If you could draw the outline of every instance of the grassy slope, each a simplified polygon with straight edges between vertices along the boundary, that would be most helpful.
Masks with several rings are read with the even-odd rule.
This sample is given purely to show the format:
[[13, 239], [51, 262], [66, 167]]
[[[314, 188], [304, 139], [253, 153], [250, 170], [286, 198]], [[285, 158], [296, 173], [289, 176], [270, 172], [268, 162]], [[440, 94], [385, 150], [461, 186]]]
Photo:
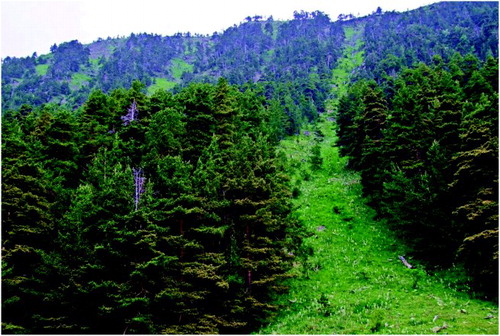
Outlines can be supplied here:
[[[314, 138], [312, 125], [308, 135], [304, 134], [282, 141], [281, 147], [288, 158], [292, 182], [300, 189], [300, 195], [295, 201], [298, 213], [311, 237], [306, 239], [305, 244], [313, 253], [307, 260], [298, 262], [292, 271], [297, 277], [290, 281], [290, 293], [276, 300], [286, 308], [269, 324], [259, 332], [268, 334], [329, 334], [333, 333], [352, 334], [380, 333], [385, 334], [447, 333], [460, 334], [498, 334], [498, 307], [492, 303], [477, 301], [451, 288], [447, 282], [454, 277], [448, 274], [448, 279], [429, 274], [407, 255], [407, 259], [416, 267], [410, 270], [404, 266], [397, 257], [405, 254], [405, 249], [383, 223], [374, 220], [374, 211], [366, 205], [361, 195], [361, 188], [358, 175], [345, 169], [346, 160], [339, 157], [333, 123], [322, 116], [322, 121], [317, 126], [325, 136], [321, 144], [323, 167], [318, 171], [312, 171], [309, 162], [312, 149], [318, 139]], [[333, 97], [339, 97], [344, 93], [354, 69], [363, 63], [361, 31], [345, 27], [346, 47], [336, 69], [332, 71]], [[329, 103], [335, 109], [335, 100]]]
[[72, 74], [70, 85], [73, 90], [74, 90], [78, 89], [90, 81], [92, 78], [88, 75], [84, 73], [78, 72]]
[[289, 282], [290, 293], [276, 300], [285, 307], [272, 322], [259, 332], [267, 334], [367, 334], [371, 333], [394, 334], [431, 334], [436, 332], [458, 334], [498, 334], [498, 307], [491, 303], [476, 300], [447, 286], [439, 277], [429, 274], [408, 255], [407, 260], [417, 267], [408, 270], [397, 257], [405, 254], [404, 246], [400, 244], [382, 222], [374, 221], [374, 211], [363, 202], [358, 175], [345, 169], [345, 159], [339, 158], [332, 122], [325, 120], [318, 126], [326, 136], [321, 144], [321, 152], [324, 160], [322, 170], [311, 171], [309, 161], [311, 150], [315, 143], [313, 129], [308, 137], [304, 134], [284, 140], [281, 145], [288, 158], [292, 180], [300, 188], [301, 194], [295, 201], [298, 213], [310, 235], [304, 243], [314, 252], [306, 261], [298, 262], [293, 272], [298, 276]]
[[178, 84], [175, 82], [167, 80], [169, 79], [157, 77], [155, 79], [155, 83], [149, 86], [147, 90], [148, 94], [151, 95], [157, 90], [161, 89], [162, 90], [169, 90], [176, 86]]
[[364, 60], [364, 51], [362, 51], [363, 45], [361, 37], [363, 33], [363, 27], [357, 27], [357, 30], [351, 27], [345, 27], [344, 31], [346, 39], [343, 57], [338, 60], [337, 67], [332, 72], [332, 82], [334, 85], [331, 92], [333, 97], [338, 98], [344, 95], [347, 91], [348, 84], [349, 84], [351, 75], [354, 69], [362, 65]]
[[36, 66], [36, 71], [38, 75], [43, 76], [47, 73], [49, 66], [49, 64], [40, 64]]
[[158, 89], [166, 90], [170, 90], [176, 86], [181, 81], [182, 75], [186, 72], [192, 72], [194, 66], [179, 58], [172, 59], [170, 69], [172, 77], [175, 80], [173, 81], [166, 78], [158, 77], [154, 78], [155, 82], [149, 86], [147, 90], [150, 95], [154, 93]]
[[175, 79], [180, 80], [184, 72], [193, 72], [194, 65], [190, 64], [179, 58], [173, 58], [171, 62], [171, 69], [172, 75]]

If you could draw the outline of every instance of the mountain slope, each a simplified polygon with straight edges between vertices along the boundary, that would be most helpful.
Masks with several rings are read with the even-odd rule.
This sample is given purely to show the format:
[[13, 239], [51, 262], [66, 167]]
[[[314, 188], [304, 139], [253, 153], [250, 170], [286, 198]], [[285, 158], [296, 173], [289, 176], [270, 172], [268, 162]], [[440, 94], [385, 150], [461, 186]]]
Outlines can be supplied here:
[[82, 45], [77, 40], [52, 46], [50, 54], [23, 58], [6, 58], [2, 64], [2, 109], [16, 108], [24, 104], [38, 105], [49, 102], [64, 103], [77, 108], [93, 88], [106, 92], [119, 87], [129, 88], [133, 80], [138, 79], [152, 89], [159, 87], [172, 89], [175, 85], [185, 85], [192, 80], [214, 82], [217, 77], [224, 76], [233, 84], [241, 84], [251, 81], [305, 81], [311, 73], [317, 74], [322, 80], [328, 81], [346, 47], [345, 26], [358, 30], [364, 26], [363, 36], [365, 57], [364, 62], [357, 71], [358, 78], [382, 78], [384, 74], [392, 75], [401, 68], [421, 61], [428, 62], [436, 54], [448, 59], [456, 52], [473, 53], [483, 60], [489, 55], [498, 56], [498, 4], [493, 2], [475, 3], [450, 2], [435, 4], [405, 13], [389, 12], [378, 12], [366, 17], [331, 22], [328, 16], [320, 12], [296, 12], [293, 20], [285, 21], [264, 20], [259, 17], [251, 18], [239, 25], [228, 28], [223, 33], [206, 36], [183, 34], [164, 36], [145, 34], [133, 34], [126, 38], [99, 40], [89, 45]]
[[[385, 222], [374, 220], [375, 212], [364, 202], [359, 175], [345, 169], [346, 159], [339, 157], [333, 123], [324, 116], [322, 122], [298, 135], [281, 142], [281, 149], [286, 155], [292, 179], [299, 191], [295, 203], [299, 217], [304, 223], [308, 235], [304, 248], [310, 255], [296, 264], [293, 273], [297, 276], [289, 281], [290, 289], [289, 293], [276, 299], [284, 308], [259, 333], [266, 334], [431, 334], [440, 331], [453, 334], [498, 334], [498, 308], [494, 303], [471, 299], [468, 294], [455, 290], [456, 286], [462, 286], [452, 270], [430, 275], [418, 262], [407, 257], [412, 269], [407, 268], [398, 257], [406, 255], [405, 245], [397, 240]], [[311, 150], [319, 144], [321, 149], [322, 165], [320, 169], [310, 169]]]
[[[492, 289], [498, 250], [497, 240], [498, 128], [498, 61], [490, 55], [498, 55], [498, 3], [441, 3], [406, 13], [376, 13], [364, 18], [347, 18], [332, 23], [324, 13], [296, 12], [294, 20], [283, 22], [255, 17], [214, 36], [178, 35], [168, 37], [140, 34], [125, 38], [101, 40], [85, 46], [76, 41], [53, 46], [51, 54], [21, 59], [6, 59], [3, 64], [2, 165], [3, 331], [22, 333], [242, 333], [260, 330], [264, 333], [498, 333], [496, 303], [474, 300], [485, 295], [478, 284]], [[471, 279], [461, 267], [456, 242], [463, 242]], [[421, 251], [422, 244], [447, 262], [439, 265]], [[375, 191], [382, 190], [384, 204], [377, 207]], [[408, 269], [399, 257], [404, 256], [413, 267]], [[483, 231], [471, 237], [469, 227]], [[271, 317], [279, 305], [286, 308]]]

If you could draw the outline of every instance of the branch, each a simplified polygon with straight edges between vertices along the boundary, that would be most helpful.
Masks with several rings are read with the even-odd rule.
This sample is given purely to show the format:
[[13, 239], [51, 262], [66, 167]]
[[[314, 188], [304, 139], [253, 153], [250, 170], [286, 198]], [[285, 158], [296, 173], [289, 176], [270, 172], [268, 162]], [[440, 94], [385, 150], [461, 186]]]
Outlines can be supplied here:
[[413, 268], [413, 266], [409, 264], [403, 256], [399, 256], [399, 258], [405, 266], [411, 269]]

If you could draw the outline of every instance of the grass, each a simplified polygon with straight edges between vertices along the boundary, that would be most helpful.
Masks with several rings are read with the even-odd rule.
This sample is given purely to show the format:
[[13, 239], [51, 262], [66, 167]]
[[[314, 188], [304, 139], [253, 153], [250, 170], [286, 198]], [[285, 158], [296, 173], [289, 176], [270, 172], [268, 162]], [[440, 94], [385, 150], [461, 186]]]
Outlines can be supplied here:
[[263, 56], [263, 59], [264, 57], [265, 62], [271, 62], [271, 61], [273, 58], [275, 54], [275, 49], [271, 49], [267, 51], [266, 51]]
[[171, 62], [170, 70], [174, 81], [159, 77], [155, 78], [155, 83], [149, 86], [147, 91], [149, 95], [153, 94], [157, 90], [161, 89], [162, 90], [170, 90], [176, 86], [181, 80], [184, 73], [193, 71], [194, 66], [179, 58], [173, 58]]
[[72, 89], [77, 89], [83, 86], [84, 84], [89, 82], [92, 78], [89, 76], [85, 74], [81, 73], [74, 73], [71, 78], [70, 87], [71, 85]]
[[326, 137], [320, 142], [323, 161], [322, 169], [312, 170], [309, 163], [312, 148], [318, 141], [311, 127], [309, 136], [303, 134], [284, 140], [280, 146], [288, 159], [292, 181], [299, 190], [299, 196], [294, 200], [298, 214], [310, 236], [303, 243], [313, 252], [306, 260], [298, 260], [291, 272], [297, 276], [289, 280], [290, 292], [275, 299], [283, 308], [271, 323], [262, 328], [259, 333], [268, 334], [432, 334], [436, 333], [465, 334], [498, 334], [498, 307], [492, 303], [473, 299], [466, 294], [449, 287], [440, 277], [427, 271], [407, 254], [406, 259], [416, 267], [409, 269], [401, 263], [397, 256], [405, 254], [405, 248], [387, 228], [384, 223], [374, 219], [375, 212], [364, 203], [358, 175], [345, 169], [346, 159], [339, 157], [333, 125], [323, 116], [323, 121], [317, 126]]
[[176, 86], [177, 84], [176, 82], [170, 81], [164, 78], [158, 78], [160, 77], [156, 78], [155, 79], [155, 83], [149, 86], [147, 90], [149, 95], [153, 94], [156, 91], [160, 89], [163, 90], [169, 90]]
[[283, 22], [277, 21], [272, 21], [271, 23], [273, 28], [272, 35], [273, 42], [274, 41], [276, 41], [278, 36], [279, 30], [279, 28], [282, 23]]
[[190, 64], [179, 58], [173, 58], [171, 62], [171, 69], [172, 75], [175, 79], [180, 80], [184, 72], [193, 72], [194, 65]]
[[353, 27], [345, 27], [344, 30], [344, 34], [346, 39], [349, 40], [353, 39], [354, 35], [355, 35], [356, 31]]
[[99, 63], [99, 59], [97, 58], [89, 58], [89, 62], [92, 69], [96, 69], [100, 67]]
[[356, 30], [351, 27], [346, 27], [344, 30], [346, 41], [345, 48], [342, 56], [338, 61], [337, 67], [332, 70], [332, 83], [336, 83], [332, 92], [333, 96], [337, 98], [340, 97], [346, 93], [350, 78], [353, 70], [362, 65], [364, 60], [363, 56], [364, 52], [362, 51], [363, 43], [361, 38], [362, 30]]
[[43, 76], [47, 73], [49, 66], [49, 64], [40, 64], [35, 67], [37, 68], [35, 68], [38, 75]]

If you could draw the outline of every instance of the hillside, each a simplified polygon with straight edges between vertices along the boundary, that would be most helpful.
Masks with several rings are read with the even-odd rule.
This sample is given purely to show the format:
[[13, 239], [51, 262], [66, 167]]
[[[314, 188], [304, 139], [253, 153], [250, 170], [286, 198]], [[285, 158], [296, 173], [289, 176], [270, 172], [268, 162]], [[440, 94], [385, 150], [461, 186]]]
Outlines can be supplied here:
[[180, 34], [171, 36], [141, 34], [82, 45], [77, 40], [53, 46], [49, 55], [4, 59], [2, 71], [2, 334], [119, 334], [379, 333], [386, 334], [417, 333], [498, 334], [498, 3], [486, 2], [440, 3], [403, 13], [377, 11], [363, 19], [342, 15], [334, 23], [322, 12], [296, 12], [290, 22], [249, 16], [244, 23], [211, 36]]
[[107, 92], [120, 87], [130, 88], [132, 80], [141, 80], [151, 93], [157, 88], [172, 89], [177, 85], [184, 86], [191, 81], [215, 83], [215, 78], [223, 76], [232, 84], [243, 84], [247, 82], [297, 82], [309, 86], [311, 74], [317, 75], [321, 92], [328, 92], [332, 70], [336, 68], [346, 46], [345, 27], [362, 32], [364, 61], [356, 70], [356, 78], [382, 78], [387, 75], [392, 76], [401, 69], [421, 61], [428, 63], [435, 54], [448, 61], [455, 52], [472, 53], [484, 60], [487, 55], [498, 56], [498, 5], [493, 2], [474, 3], [468, 2], [450, 2], [435, 4], [404, 13], [379, 11], [363, 18], [341, 17], [334, 22], [322, 12], [296, 12], [292, 21], [274, 21], [272, 17], [265, 20], [258, 16], [211, 36], [184, 34], [165, 36], [133, 33], [130, 37], [101, 39], [88, 45], [73, 41], [52, 46], [50, 54], [21, 58], [5, 58], [2, 63], [2, 109], [18, 108], [23, 104], [38, 105], [49, 102], [64, 103], [76, 109], [94, 88]]
[[[297, 260], [291, 272], [296, 276], [287, 282], [290, 287], [289, 293], [278, 297], [278, 302], [283, 308], [258, 333], [266, 334], [432, 334], [437, 332], [451, 334], [498, 334], [498, 322], [498, 305], [471, 298], [455, 269], [439, 272], [430, 271], [412, 257], [411, 250], [388, 229], [388, 224], [376, 218], [376, 213], [366, 204], [359, 175], [345, 169], [346, 159], [341, 157], [336, 146], [335, 125], [326, 114], [319, 123], [306, 129], [299, 135], [294, 136], [281, 142], [280, 149], [286, 156], [292, 183], [299, 188], [294, 203], [307, 235], [304, 244], [308, 253], [307, 258]], [[320, 166], [313, 169], [309, 164], [313, 150], [319, 144], [322, 161]], [[409, 269], [400, 261], [399, 256], [405, 256], [413, 268]]]

